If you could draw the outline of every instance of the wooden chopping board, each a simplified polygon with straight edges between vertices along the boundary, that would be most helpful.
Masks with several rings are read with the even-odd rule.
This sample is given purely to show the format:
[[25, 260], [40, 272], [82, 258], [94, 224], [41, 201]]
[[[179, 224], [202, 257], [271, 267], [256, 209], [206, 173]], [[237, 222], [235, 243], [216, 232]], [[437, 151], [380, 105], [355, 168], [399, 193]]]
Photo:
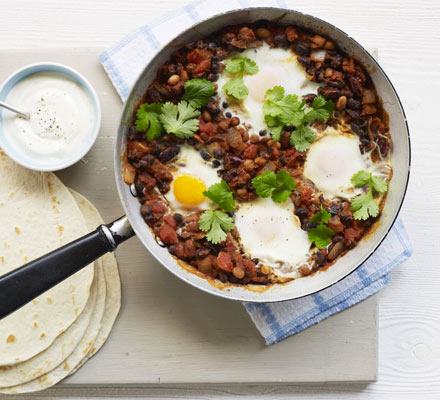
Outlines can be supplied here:
[[[363, 302], [273, 346], [267, 346], [240, 303], [218, 298], [200, 291], [181, 281], [156, 262], [137, 239], [133, 238], [118, 249], [116, 254], [119, 264], [123, 289], [123, 299], [121, 312], [108, 342], [100, 352], [75, 374], [58, 385], [58, 390], [88, 386], [139, 387], [162, 383], [170, 384], [191, 383], [249, 383], [253, 384], [274, 382], [287, 383], [352, 381], [375, 381], [377, 373], [377, 295]], [[123, 214], [116, 189], [113, 170], [113, 146], [122, 106], [121, 101], [102, 68], [97, 57], [101, 50], [96, 48], [75, 48], [71, 49], [23, 50], [0, 50], [0, 82], [20, 67], [31, 63], [49, 61], [64, 63], [76, 69], [87, 77], [95, 88], [100, 98], [102, 107], [102, 124], [98, 140], [87, 156], [74, 166], [58, 173], [65, 184], [86, 196], [100, 211], [107, 223]]]

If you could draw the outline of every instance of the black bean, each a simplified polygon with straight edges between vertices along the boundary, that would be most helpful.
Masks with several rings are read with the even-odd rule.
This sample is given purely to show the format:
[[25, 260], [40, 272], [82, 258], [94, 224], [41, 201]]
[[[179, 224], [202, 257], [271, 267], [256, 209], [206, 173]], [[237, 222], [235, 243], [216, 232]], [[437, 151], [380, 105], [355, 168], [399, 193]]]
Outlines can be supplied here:
[[309, 210], [307, 208], [303, 207], [298, 207], [297, 209], [296, 207], [295, 214], [300, 218], [305, 218], [309, 216]]
[[209, 73], [207, 77], [207, 81], [208, 80], [212, 82], [214, 82], [218, 80], [218, 74], [213, 73]]
[[284, 127], [284, 130], [288, 132], [290, 132], [294, 130], [296, 128], [292, 125], [288, 125]]
[[360, 97], [362, 96], [362, 87], [358, 79], [357, 78], [352, 76], [352, 77], [349, 78], [349, 84], [353, 92]]
[[308, 231], [312, 229], [317, 227], [319, 224], [316, 222], [304, 222], [306, 223], [302, 224], [302, 229]]
[[275, 44], [279, 46], [283, 46], [287, 45], [287, 38], [285, 34], [284, 33], [281, 33], [274, 35], [273, 39]]
[[154, 217], [151, 213], [151, 215], [148, 215], [144, 216], [144, 218], [145, 222], [149, 225], [153, 225], [156, 222]]
[[279, 158], [279, 161], [281, 165], [285, 165], [286, 163], [285, 156], [284, 152]]
[[235, 213], [233, 212], [227, 212], [228, 216], [232, 218], [234, 217]]
[[196, 139], [191, 137], [192, 138], [187, 139], [187, 143], [192, 146], [193, 146], [197, 143]]
[[381, 136], [377, 141], [378, 147], [379, 145], [380, 151], [382, 156], [386, 156], [388, 153], [390, 148], [390, 144], [388, 140], [385, 138]]
[[154, 156], [150, 154], [145, 154], [139, 161], [140, 168], [141, 167], [145, 168], [153, 164], [155, 157]]
[[325, 258], [320, 251], [317, 251], [317, 255], [316, 260], [317, 265], [321, 265], [325, 262]]
[[215, 62], [214, 61], [211, 65], [211, 71], [214, 73], [218, 73], [219, 71], [219, 63]]
[[312, 93], [304, 95], [303, 94], [303, 99], [308, 103], [314, 102], [312, 101], [317, 97], [316, 94]]
[[206, 107], [211, 114], [214, 115], [214, 116], [219, 114], [220, 113], [220, 109], [219, 109], [217, 104], [214, 102], [210, 102]]
[[310, 52], [310, 50], [308, 46], [307, 47], [304, 43], [300, 43], [296, 45], [295, 50], [296, 53], [301, 56], [308, 56]]
[[336, 243], [344, 240], [344, 237], [341, 235], [336, 235], [332, 238], [332, 242]]
[[343, 59], [341, 55], [337, 54], [331, 59], [330, 64], [331, 67], [337, 69], [335, 68], [339, 68], [343, 65], [342, 64]]
[[195, 257], [201, 258], [205, 257], [211, 253], [209, 252], [211, 252], [209, 248], [203, 248], [201, 249], [196, 249], [195, 255], [197, 256]]
[[222, 104], [223, 108], [228, 108], [229, 106], [229, 105], [225, 100]]
[[232, 113], [230, 112], [228, 112], [224, 115], [228, 118], [231, 118], [232, 117]]
[[211, 155], [205, 150], [203, 150], [205, 149], [201, 150], [200, 154], [202, 158], [206, 161], [209, 161], [211, 159]]
[[169, 183], [164, 181], [158, 181], [157, 184], [157, 186], [160, 192], [163, 194], [167, 193], [169, 191], [170, 187]]
[[178, 213], [175, 213], [173, 216], [173, 217], [176, 222], [176, 223], [180, 225], [183, 221], [184, 220], [182, 215]]
[[342, 213], [340, 213], [339, 216], [342, 223], [347, 226], [351, 224], [352, 220], [352, 216]]
[[356, 119], [359, 118], [359, 112], [355, 110], [353, 110], [346, 108], [345, 111], [352, 119]]
[[224, 151], [220, 149], [214, 149], [213, 154], [214, 158], [217, 159], [222, 159], [224, 155]]
[[342, 210], [342, 206], [340, 204], [336, 203], [332, 203], [329, 210], [332, 215], [335, 215]]
[[227, 160], [232, 166], [237, 167], [241, 164], [242, 160], [242, 158], [238, 156], [230, 155]]
[[356, 100], [352, 98], [349, 98], [347, 102], [347, 103], [346, 107], [352, 109], [356, 110], [360, 109], [361, 105], [360, 101]]
[[310, 58], [306, 56], [302, 56], [298, 57], [298, 62], [305, 67], [308, 67], [311, 63]]
[[180, 152], [180, 150], [181, 150], [179, 146], [172, 146], [167, 148], [160, 153], [158, 157], [159, 159], [162, 163], [166, 163], [170, 161], [176, 157]]
[[218, 168], [221, 164], [222, 163], [218, 160], [214, 160], [212, 163], [213, 168]]
[[267, 133], [267, 131], [265, 130], [260, 130], [259, 133], [260, 136], [265, 136]]
[[351, 129], [359, 136], [362, 137], [362, 136], [366, 136], [366, 131], [357, 124], [356, 123], [352, 123], [351, 125]]

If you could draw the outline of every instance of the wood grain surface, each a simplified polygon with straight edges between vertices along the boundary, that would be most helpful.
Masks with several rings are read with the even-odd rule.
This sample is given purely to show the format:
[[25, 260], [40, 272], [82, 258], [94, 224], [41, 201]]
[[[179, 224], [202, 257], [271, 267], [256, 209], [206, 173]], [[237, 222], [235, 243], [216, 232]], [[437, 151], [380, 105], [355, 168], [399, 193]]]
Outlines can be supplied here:
[[[377, 382], [369, 385], [353, 384], [320, 385], [206, 386], [158, 386], [147, 391], [134, 388], [124, 394], [116, 387], [112, 393], [116, 398], [131, 395], [142, 398], [205, 398], [232, 399], [246, 395], [254, 399], [440, 399], [440, 293], [439, 238], [440, 210], [439, 149], [440, 141], [438, 118], [440, 83], [440, 2], [436, 0], [340, 0], [336, 1], [320, 0], [287, 0], [288, 7], [315, 15], [335, 24], [366, 46], [378, 47], [382, 65], [394, 84], [403, 102], [411, 131], [413, 157], [410, 183], [402, 214], [414, 247], [413, 257], [395, 271], [388, 287], [379, 294], [379, 373]], [[186, 3], [186, 0], [137, 0], [113, 1], [65, 0], [61, 3], [53, 0], [0, 1], [0, 48], [100, 46], [109, 46], [141, 24]], [[98, 389], [92, 393], [89, 389], [70, 392], [69, 398], [98, 396], [102, 392]], [[44, 394], [56, 396], [58, 388]], [[7, 65], [8, 60], [0, 59], [1, 63]]]

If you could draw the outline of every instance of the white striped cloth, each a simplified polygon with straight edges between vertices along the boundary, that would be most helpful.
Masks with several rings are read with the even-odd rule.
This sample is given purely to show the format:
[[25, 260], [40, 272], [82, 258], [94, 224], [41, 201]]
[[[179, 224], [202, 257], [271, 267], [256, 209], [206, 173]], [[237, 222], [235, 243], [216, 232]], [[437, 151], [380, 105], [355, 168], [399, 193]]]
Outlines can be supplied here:
[[[363, 300], [377, 292], [388, 283], [391, 270], [410, 257], [412, 250], [402, 221], [398, 219], [380, 248], [358, 269], [340, 282], [318, 293], [303, 298], [285, 302], [262, 304], [245, 303], [245, 307], [256, 326], [264, 337], [267, 344], [275, 343], [289, 336], [297, 333]], [[270, 6], [287, 8], [284, 0], [249, 1], [245, 0], [196, 0], [139, 28], [100, 55], [100, 60], [121, 98], [125, 101], [134, 82], [145, 66], [161, 47], [194, 23], [221, 12], [248, 6]]]

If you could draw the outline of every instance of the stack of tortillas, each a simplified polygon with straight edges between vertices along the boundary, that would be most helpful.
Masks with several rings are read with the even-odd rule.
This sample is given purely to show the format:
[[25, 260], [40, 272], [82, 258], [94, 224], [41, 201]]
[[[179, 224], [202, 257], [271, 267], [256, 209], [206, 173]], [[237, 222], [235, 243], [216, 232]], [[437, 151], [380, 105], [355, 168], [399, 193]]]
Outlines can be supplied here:
[[[23, 393], [41, 390], [50, 387], [77, 370], [104, 345], [120, 309], [121, 289], [116, 259], [112, 254], [108, 254], [77, 273], [12, 314], [0, 321], [0, 393]], [[103, 222], [96, 208], [85, 197], [67, 188], [53, 173], [42, 173], [28, 170], [14, 163], [0, 149], [0, 276], [93, 230]]]

